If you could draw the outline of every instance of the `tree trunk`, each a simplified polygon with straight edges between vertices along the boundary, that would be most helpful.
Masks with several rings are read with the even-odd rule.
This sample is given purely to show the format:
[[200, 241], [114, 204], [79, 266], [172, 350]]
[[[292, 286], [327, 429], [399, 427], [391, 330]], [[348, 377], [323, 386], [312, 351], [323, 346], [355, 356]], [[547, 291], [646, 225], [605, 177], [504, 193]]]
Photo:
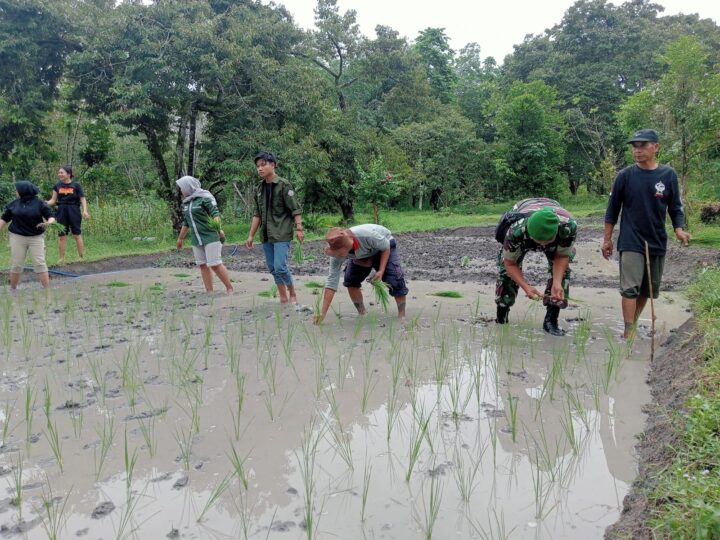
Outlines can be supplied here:
[[435, 211], [439, 210], [440, 204], [441, 189], [435, 189], [431, 190], [429, 203], [431, 208]]
[[374, 222], [375, 224], [379, 224], [379, 211], [378, 204], [375, 202], [373, 202], [372, 207], [373, 205]]
[[179, 120], [177, 137], [175, 149], [174, 172], [174, 179], [178, 179], [183, 176], [183, 167], [185, 143], [187, 134], [187, 121], [185, 117], [183, 117]]
[[194, 101], [191, 107], [190, 114], [190, 125], [188, 137], [188, 159], [187, 174], [190, 176], [194, 176], [195, 149], [196, 139], [197, 118], [198, 110], [196, 101]]
[[348, 200], [339, 200], [338, 203], [341, 209], [342, 214], [343, 218], [343, 222], [350, 223], [354, 220], [354, 210], [352, 201]]
[[141, 127], [140, 130], [146, 138], [146, 145], [153, 161], [160, 183], [160, 187], [156, 190], [159, 196], [168, 202], [174, 231], [178, 233], [182, 226], [183, 220], [179, 190], [176, 187], [174, 181], [170, 178], [166, 164], [164, 160], [161, 146], [156, 133], [152, 128], [146, 127]]

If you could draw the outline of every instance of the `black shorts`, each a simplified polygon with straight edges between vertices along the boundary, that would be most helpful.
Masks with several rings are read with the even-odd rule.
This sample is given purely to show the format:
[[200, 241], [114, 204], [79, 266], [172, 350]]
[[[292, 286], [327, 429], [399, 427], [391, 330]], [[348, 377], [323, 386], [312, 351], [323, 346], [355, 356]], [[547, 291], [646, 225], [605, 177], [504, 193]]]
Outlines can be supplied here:
[[74, 235], [81, 235], [81, 227], [82, 217], [80, 207], [75, 205], [58, 205], [55, 216], [58, 223], [64, 226], [63, 230], [59, 232], [59, 236], [64, 236], [70, 233]]
[[[394, 240], [391, 243], [390, 255], [382, 279], [389, 287], [389, 294], [394, 297], [407, 295], [409, 291], [405, 281], [404, 274], [396, 248], [396, 244]], [[380, 261], [380, 254], [378, 253], [373, 257], [371, 266], [362, 266], [354, 263], [352, 259], [348, 260], [344, 275], [344, 286], [360, 288], [363, 281], [370, 273], [371, 269], [378, 270]]]

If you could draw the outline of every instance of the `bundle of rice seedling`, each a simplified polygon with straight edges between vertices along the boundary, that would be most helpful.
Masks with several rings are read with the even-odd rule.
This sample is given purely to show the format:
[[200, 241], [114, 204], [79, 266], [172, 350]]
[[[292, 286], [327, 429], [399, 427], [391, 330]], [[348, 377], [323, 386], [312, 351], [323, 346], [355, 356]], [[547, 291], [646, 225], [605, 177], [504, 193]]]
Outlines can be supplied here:
[[390, 300], [388, 285], [381, 280], [371, 280], [370, 283], [374, 290], [376, 302], [383, 308], [383, 311], [387, 313]]
[[449, 298], [462, 298], [462, 294], [456, 291], [437, 291], [439, 292], [430, 293], [430, 295], [435, 296]]
[[[208, 219], [208, 227], [218, 233], [222, 230], [222, 225], [220, 220], [217, 220], [213, 218]], [[221, 234], [220, 239], [221, 243], [225, 243], [225, 238]]]
[[305, 258], [303, 250], [302, 243], [299, 242], [295, 242], [295, 247], [293, 253], [293, 259], [295, 264], [299, 266], [303, 264]]

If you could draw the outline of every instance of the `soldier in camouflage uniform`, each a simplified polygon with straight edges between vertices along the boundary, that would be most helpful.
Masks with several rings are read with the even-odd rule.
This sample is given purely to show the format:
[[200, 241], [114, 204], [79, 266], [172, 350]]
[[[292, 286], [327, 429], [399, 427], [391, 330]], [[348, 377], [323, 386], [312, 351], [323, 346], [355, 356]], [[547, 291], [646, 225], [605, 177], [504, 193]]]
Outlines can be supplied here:
[[[507, 324], [510, 307], [514, 304], [520, 287], [532, 299], [542, 299], [547, 311], [543, 324], [544, 331], [552, 335], [561, 336], [565, 332], [558, 325], [559, 310], [567, 307], [568, 301], [570, 272], [569, 262], [574, 259], [575, 253], [574, 243], [577, 235], [577, 224], [574, 218], [554, 200], [545, 198], [537, 198], [520, 201], [512, 210], [526, 215], [510, 225], [505, 235], [502, 248], [497, 258], [498, 278], [496, 285], [497, 323]], [[522, 261], [528, 251], [542, 251], [547, 258], [550, 276], [543, 295], [525, 280], [522, 270]]]

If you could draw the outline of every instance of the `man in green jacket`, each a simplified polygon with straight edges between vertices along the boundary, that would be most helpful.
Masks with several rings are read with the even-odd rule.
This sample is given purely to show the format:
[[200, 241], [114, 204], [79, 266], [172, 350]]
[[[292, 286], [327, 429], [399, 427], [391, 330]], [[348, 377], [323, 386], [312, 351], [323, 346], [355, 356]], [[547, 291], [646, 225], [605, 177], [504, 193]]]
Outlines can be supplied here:
[[288, 263], [289, 254], [294, 230], [298, 241], [302, 243], [304, 239], [300, 207], [292, 186], [288, 181], [278, 176], [275, 171], [277, 160], [276, 156], [269, 152], [264, 151], [257, 154], [254, 161], [258, 173], [262, 180], [254, 188], [254, 213], [246, 246], [252, 249], [255, 235], [260, 228], [262, 236], [262, 244], [268, 270], [272, 275], [277, 286], [281, 304], [298, 303], [292, 276]]

